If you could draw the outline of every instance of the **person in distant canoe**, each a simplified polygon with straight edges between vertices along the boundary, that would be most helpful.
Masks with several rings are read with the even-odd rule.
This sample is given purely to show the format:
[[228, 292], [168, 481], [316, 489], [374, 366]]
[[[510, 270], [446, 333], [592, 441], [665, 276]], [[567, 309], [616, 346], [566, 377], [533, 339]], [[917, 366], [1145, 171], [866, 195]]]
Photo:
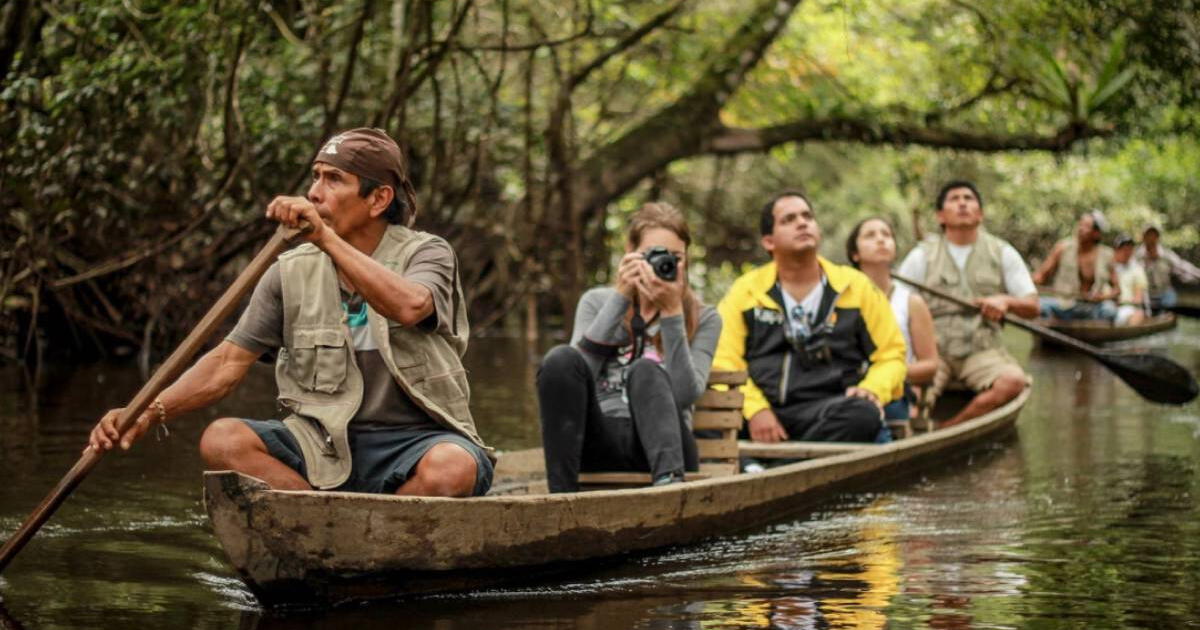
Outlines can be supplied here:
[[1114, 240], [1114, 265], [1119, 294], [1117, 312], [1113, 322], [1115, 326], [1138, 325], [1145, 320], [1149, 302], [1148, 287], [1148, 278], [1142, 265], [1133, 258], [1134, 250], [1134, 241], [1129, 235], [1121, 234]]
[[311, 225], [305, 244], [284, 253], [262, 278], [234, 330], [162, 393], [122, 437], [113, 426], [119, 410], [108, 411], [91, 433], [90, 449], [127, 448], [151, 426], [215, 403], [233, 391], [262, 353], [278, 349], [275, 371], [280, 407], [289, 411], [283, 420], [218, 419], [205, 428], [199, 448], [208, 469], [237, 471], [263, 480], [273, 488], [295, 490], [317, 489], [433, 496], [483, 495], [491, 485], [493, 457], [477, 434], [468, 405], [469, 390], [461, 360], [469, 333], [455, 253], [443, 238], [410, 229], [417, 212], [416, 199], [398, 144], [380, 129], [359, 128], [337, 134], [322, 145], [312, 165], [312, 182], [305, 197], [278, 196], [267, 206], [266, 217], [288, 226]]
[[1112, 320], [1116, 314], [1116, 306], [1113, 301], [1117, 294], [1112, 249], [1103, 244], [1103, 236], [1108, 224], [1100, 211], [1092, 211], [1082, 215], [1077, 222], [1075, 235], [1056, 243], [1047, 257], [1032, 276], [1036, 285], [1050, 285], [1053, 295], [1042, 297], [1039, 302], [1041, 316], [1063, 320], [1097, 319]]
[[[880, 217], [871, 217], [860, 222], [851, 230], [846, 243], [846, 255], [851, 264], [865, 273], [887, 297], [906, 344], [907, 386], [922, 386], [931, 382], [937, 370], [938, 362], [937, 343], [931, 313], [923, 297], [907, 284], [892, 281], [890, 273], [896, 258], [896, 243], [891, 223]], [[905, 420], [909, 418], [911, 392], [907, 391], [884, 407], [885, 420]], [[891, 437], [885, 430], [884, 437]]]
[[882, 409], [901, 391], [906, 372], [904, 339], [886, 297], [861, 271], [833, 263], [818, 255], [822, 232], [808, 198], [800, 192], [784, 192], [773, 197], [762, 207], [760, 219], [761, 242], [773, 261], [749, 271], [736, 280], [717, 307], [724, 322], [715, 365], [722, 370], [748, 370], [749, 380], [742, 388], [748, 436], [756, 442], [774, 443], [786, 440], [874, 442], [885, 427]]
[[1188, 262], [1160, 242], [1160, 232], [1158, 227], [1151, 225], [1144, 230], [1142, 243], [1135, 251], [1135, 257], [1145, 269], [1148, 277], [1151, 308], [1155, 311], [1170, 308], [1177, 305], [1177, 295], [1172, 283], [1173, 276], [1184, 282], [1195, 283], [1200, 282], [1200, 268]]
[[698, 470], [698, 452], [692, 428], [691, 407], [705, 390], [722, 323], [715, 309], [700, 302], [688, 284], [690, 234], [682, 213], [667, 203], [647, 203], [630, 219], [625, 254], [620, 262], [613, 286], [591, 288], [578, 301], [570, 344], [555, 347], [545, 355], [536, 378], [548, 484], [551, 493], [577, 491], [579, 471], [649, 471], [654, 486], [684, 481], [684, 472]]
[[938, 338], [938, 369], [925, 394], [925, 404], [931, 404], [949, 387], [959, 383], [975, 393], [975, 397], [953, 417], [940, 425], [945, 427], [985, 414], [1017, 397], [1029, 381], [1021, 366], [1003, 347], [1000, 337], [1000, 323], [1007, 312], [1030, 319], [1038, 315], [1037, 291], [1024, 261], [1012, 246], [983, 229], [983, 201], [975, 186], [969, 181], [953, 181], [943, 185], [934, 205], [942, 232], [919, 243], [905, 258], [898, 271], [898, 275], [974, 302], [980, 310], [969, 310], [949, 301], [926, 295]]

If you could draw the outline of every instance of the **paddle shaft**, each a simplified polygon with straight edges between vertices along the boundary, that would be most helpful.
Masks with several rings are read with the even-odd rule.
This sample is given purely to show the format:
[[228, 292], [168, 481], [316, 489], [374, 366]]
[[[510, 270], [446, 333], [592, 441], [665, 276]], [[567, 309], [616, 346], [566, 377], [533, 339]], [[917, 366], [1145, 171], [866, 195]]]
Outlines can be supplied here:
[[[278, 256], [288, 247], [290, 241], [303, 230], [280, 225], [271, 238], [184, 340], [142, 387], [119, 415], [116, 424], [118, 432], [123, 435], [159, 394], [184, 371], [192, 359], [218, 327], [234, 310]], [[0, 550], [0, 573], [103, 457], [103, 452], [89, 448], [43, 500]]]
[[[1077, 350], [1102, 361], [1106, 359], [1105, 353], [1095, 346], [1085, 343], [1061, 333], [1006, 313], [1002, 316], [1005, 322], [1027, 330], [1036, 334]], [[921, 290], [969, 309], [980, 310], [979, 306], [967, 300], [900, 276], [895, 273], [890, 273], [893, 278]]]

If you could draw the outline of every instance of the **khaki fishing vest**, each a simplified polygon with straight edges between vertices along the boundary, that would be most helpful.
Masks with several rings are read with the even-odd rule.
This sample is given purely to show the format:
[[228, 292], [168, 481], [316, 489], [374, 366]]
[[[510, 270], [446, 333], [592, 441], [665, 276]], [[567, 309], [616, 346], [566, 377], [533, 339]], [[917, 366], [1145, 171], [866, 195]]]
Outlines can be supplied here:
[[1151, 259], [1147, 256], [1143, 257], [1142, 262], [1147, 275], [1149, 295], [1157, 297], [1164, 293], [1172, 287], [1171, 276], [1171, 265], [1169, 261], [1160, 254], [1157, 258]]
[[[1004, 287], [1001, 254], [1004, 242], [981, 229], [976, 242], [961, 273], [950, 255], [945, 237], [941, 235], [935, 236], [925, 242], [927, 261], [925, 283], [934, 288], [967, 300], [974, 298], [1003, 293]], [[939, 353], [946, 358], [961, 359], [975, 353], [1000, 346], [998, 324], [987, 320], [975, 309], [970, 310], [932, 295], [926, 295], [937, 333]]]
[[[342, 305], [337, 274], [331, 258], [313, 244], [305, 244], [280, 256], [284, 321], [283, 340], [275, 368], [280, 404], [293, 413], [283, 420], [304, 453], [308, 480], [315, 488], [330, 489], [344, 483], [351, 473], [351, 455], [348, 442], [348, 426], [363, 401], [363, 380]], [[408, 396], [437, 422], [485, 448], [476, 431], [468, 405], [469, 389], [461, 358], [466, 349], [469, 331], [458, 274], [455, 268], [452, 319], [449, 333], [426, 332], [390, 321], [367, 305], [368, 328], [390, 373]], [[438, 237], [391, 224], [371, 258], [397, 273], [403, 273], [419, 245]]]
[[[1073, 300], [1085, 297], [1082, 293], [1079, 273], [1078, 252], [1078, 241], [1074, 238], [1064, 239], [1065, 246], [1062, 250], [1051, 289], [1056, 296], [1063, 299]], [[1111, 289], [1110, 272], [1113, 261], [1113, 251], [1110, 247], [1103, 245], [1098, 245], [1094, 267], [1093, 292], [1104, 292]]]

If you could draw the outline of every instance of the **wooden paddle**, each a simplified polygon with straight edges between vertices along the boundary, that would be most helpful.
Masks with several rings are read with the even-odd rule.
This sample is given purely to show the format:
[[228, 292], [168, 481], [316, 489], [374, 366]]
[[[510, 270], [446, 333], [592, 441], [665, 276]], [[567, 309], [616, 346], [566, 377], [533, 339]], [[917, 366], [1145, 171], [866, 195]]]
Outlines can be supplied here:
[[[1196, 398], [1200, 390], [1196, 380], [1184, 367], [1166, 357], [1147, 353], [1134, 354], [1106, 351], [1063, 334], [1006, 313], [1004, 321], [1093, 357], [1108, 368], [1142, 396], [1150, 401], [1167, 404], [1182, 405]], [[970, 309], [979, 310], [978, 306], [966, 300], [891, 273], [893, 278], [928, 293]]]
[[1195, 318], [1200, 318], [1200, 286], [1192, 284], [1176, 287], [1177, 302], [1175, 305], [1161, 308], [1162, 311], [1168, 311], [1180, 316]]
[[1177, 315], [1194, 318], [1200, 318], [1200, 306], [1192, 305], [1176, 305], [1174, 306], [1166, 307], [1164, 310], [1174, 313]]
[[[123, 435], [157, 396], [185, 370], [194, 355], [238, 305], [240, 301], [253, 287], [273, 262], [289, 245], [291, 240], [305, 230], [280, 225], [266, 245], [262, 248], [180, 345], [154, 373], [123, 410], [116, 423], [119, 433]], [[0, 573], [101, 459], [105, 453], [88, 449], [3, 546], [0, 550]]]

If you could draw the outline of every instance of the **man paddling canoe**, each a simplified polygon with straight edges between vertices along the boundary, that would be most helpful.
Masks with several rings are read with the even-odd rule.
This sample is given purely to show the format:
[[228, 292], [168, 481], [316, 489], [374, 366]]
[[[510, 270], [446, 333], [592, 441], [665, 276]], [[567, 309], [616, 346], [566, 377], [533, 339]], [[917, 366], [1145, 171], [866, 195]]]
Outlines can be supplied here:
[[1185, 282], [1200, 282], [1200, 269], [1183, 258], [1160, 242], [1159, 227], [1152, 225], [1144, 229], [1142, 244], [1138, 246], [1134, 254], [1136, 259], [1146, 270], [1148, 278], [1151, 307], [1154, 311], [1171, 308], [1177, 305], [1177, 294], [1172, 283], [1173, 276]]
[[942, 233], [922, 242], [909, 253], [897, 274], [973, 302], [980, 310], [968, 310], [949, 301], [932, 296], [927, 296], [938, 337], [939, 366], [932, 385], [927, 389], [927, 402], [931, 404], [951, 383], [959, 382], [976, 393], [975, 397], [951, 419], [940, 426], [948, 426], [982, 415], [1017, 397], [1025, 388], [1028, 378], [1016, 360], [1004, 349], [999, 336], [999, 323], [1007, 312], [1028, 318], [1036, 317], [1038, 310], [1037, 292], [1024, 261], [1011, 245], [983, 229], [983, 207], [981, 197], [972, 182], [952, 181], [941, 188], [935, 206]]
[[1053, 296], [1040, 297], [1040, 313], [1042, 317], [1064, 320], [1097, 319], [1111, 321], [1116, 317], [1117, 309], [1113, 299], [1117, 297], [1115, 268], [1113, 264], [1113, 250], [1103, 243], [1103, 235], [1108, 223], [1098, 210], [1084, 213], [1078, 220], [1074, 237], [1063, 239], [1057, 242], [1046, 259], [1032, 276], [1036, 285], [1052, 284]]
[[312, 225], [306, 244], [285, 254], [265, 274], [233, 332], [164, 391], [122, 437], [114, 426], [120, 409], [109, 411], [92, 431], [88, 447], [99, 450], [129, 446], [155, 424], [214, 403], [232, 392], [262, 352], [277, 349], [276, 378], [281, 406], [291, 412], [284, 420], [217, 419], [204, 431], [199, 448], [209, 470], [233, 470], [257, 477], [278, 489], [329, 489], [434, 496], [466, 496], [486, 493], [492, 478], [491, 456], [477, 434], [467, 403], [469, 391], [461, 361], [469, 334], [455, 254], [444, 239], [408, 228], [416, 214], [416, 200], [398, 145], [381, 130], [361, 128], [337, 134], [323, 145], [314, 161], [308, 197], [277, 196], [268, 206], [266, 217], [289, 226]]

